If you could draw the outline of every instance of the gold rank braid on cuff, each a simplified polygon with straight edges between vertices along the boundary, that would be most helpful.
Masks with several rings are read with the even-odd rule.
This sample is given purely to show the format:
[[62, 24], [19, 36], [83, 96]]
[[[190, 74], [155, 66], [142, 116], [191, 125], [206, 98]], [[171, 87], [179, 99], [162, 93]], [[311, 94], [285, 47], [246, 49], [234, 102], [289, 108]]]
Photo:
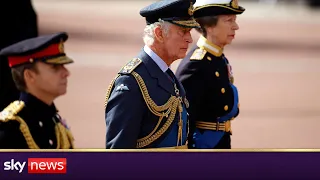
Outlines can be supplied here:
[[[55, 127], [55, 132], [57, 140], [57, 145], [56, 149], [65, 149], [74, 148], [74, 144], [73, 143], [74, 139], [70, 131], [64, 127], [61, 123], [57, 123]], [[20, 130], [22, 133], [25, 139], [27, 144], [30, 149], [40, 149], [39, 147], [34, 140], [26, 123], [21, 117], [17, 116], [14, 116], [7, 120], [15, 120], [19, 122], [20, 124]]]

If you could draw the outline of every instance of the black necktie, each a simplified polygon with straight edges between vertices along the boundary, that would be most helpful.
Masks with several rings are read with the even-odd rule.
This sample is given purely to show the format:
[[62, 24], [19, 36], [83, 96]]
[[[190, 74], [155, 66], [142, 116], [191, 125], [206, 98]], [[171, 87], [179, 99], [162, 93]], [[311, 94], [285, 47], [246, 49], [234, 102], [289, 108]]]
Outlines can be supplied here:
[[173, 72], [172, 72], [170, 68], [168, 68], [166, 72], [174, 83], [175, 80], [175, 76]]

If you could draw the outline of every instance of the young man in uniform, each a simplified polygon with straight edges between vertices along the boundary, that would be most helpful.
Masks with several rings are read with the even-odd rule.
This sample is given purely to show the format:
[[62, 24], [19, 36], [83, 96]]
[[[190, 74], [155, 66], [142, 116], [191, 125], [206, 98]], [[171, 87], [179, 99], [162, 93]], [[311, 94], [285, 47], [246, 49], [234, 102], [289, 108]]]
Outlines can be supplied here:
[[190, 125], [189, 148], [193, 148], [202, 149], [206, 148], [227, 149], [231, 148], [231, 120], [235, 119], [239, 113], [238, 93], [234, 83], [234, 79], [231, 66], [223, 52], [224, 47], [232, 42], [239, 27], [236, 22], [237, 14], [243, 13], [245, 9], [238, 5], [238, 0], [198, 0], [194, 6], [194, 16], [201, 27], [198, 31], [202, 33], [196, 45], [181, 62], [176, 72], [176, 76], [182, 83], [185, 88], [190, 105], [189, 109], [190, 119]]
[[54, 34], [36, 37], [22, 41], [5, 48], [0, 52], [0, 56], [6, 56], [12, 71], [12, 75], [16, 86], [21, 91], [20, 98], [9, 105], [0, 113], [0, 149], [66, 149], [73, 148], [73, 138], [64, 120], [59, 115], [54, 103], [54, 100], [58, 97], [65, 94], [67, 90], [67, 80], [69, 72], [64, 65], [74, 61], [65, 55], [64, 48], [64, 43], [68, 38], [67, 33], [58, 33]]

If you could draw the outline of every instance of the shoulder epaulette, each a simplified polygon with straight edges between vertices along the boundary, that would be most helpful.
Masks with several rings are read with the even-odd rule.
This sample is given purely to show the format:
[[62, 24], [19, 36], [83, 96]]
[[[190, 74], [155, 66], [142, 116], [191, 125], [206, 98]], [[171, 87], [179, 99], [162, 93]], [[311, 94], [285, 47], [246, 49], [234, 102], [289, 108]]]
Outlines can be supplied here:
[[202, 60], [207, 52], [206, 50], [202, 48], [199, 48], [195, 50], [190, 58], [190, 60]]
[[138, 58], [135, 58], [131, 60], [122, 68], [121, 69], [119, 73], [120, 74], [129, 74], [137, 67], [141, 64], [142, 60]]
[[15, 101], [13, 102], [9, 105], [1, 112], [0, 113], [0, 122], [6, 121], [11, 119], [16, 115], [23, 109], [25, 105], [23, 101]]

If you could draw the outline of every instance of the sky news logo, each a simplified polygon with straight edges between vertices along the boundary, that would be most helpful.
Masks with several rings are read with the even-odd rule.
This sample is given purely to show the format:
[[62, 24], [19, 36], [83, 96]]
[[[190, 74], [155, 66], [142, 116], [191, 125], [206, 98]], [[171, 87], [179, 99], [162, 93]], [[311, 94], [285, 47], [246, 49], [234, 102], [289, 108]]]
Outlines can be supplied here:
[[25, 172], [26, 167], [29, 174], [63, 174], [67, 173], [67, 162], [66, 158], [28, 158], [28, 161], [18, 161], [14, 159], [9, 160], [4, 162], [3, 165], [4, 171], [15, 171], [19, 173]]

